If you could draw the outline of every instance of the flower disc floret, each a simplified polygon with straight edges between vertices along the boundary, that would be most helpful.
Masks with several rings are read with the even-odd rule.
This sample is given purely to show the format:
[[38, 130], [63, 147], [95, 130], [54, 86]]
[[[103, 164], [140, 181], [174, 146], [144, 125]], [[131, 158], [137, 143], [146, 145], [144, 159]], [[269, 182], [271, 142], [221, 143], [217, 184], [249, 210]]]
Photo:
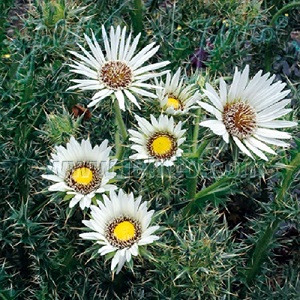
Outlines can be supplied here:
[[150, 137], [149, 138], [147, 142], [147, 148], [150, 155], [158, 159], [170, 159], [176, 152], [177, 148], [178, 148], [176, 139], [174, 136], [167, 132], [156, 132]]
[[184, 105], [182, 104], [181, 100], [176, 98], [175, 96], [171, 95], [166, 95], [167, 99], [167, 101], [164, 108], [167, 110], [169, 108], [174, 109], [175, 111], [179, 110], [183, 110], [184, 109]]
[[112, 246], [116, 247], [120, 249], [126, 248], [131, 246], [137, 241], [141, 238], [141, 224], [137, 221], [131, 218], [124, 216], [126, 217], [120, 217], [112, 220], [106, 227], [105, 236]]
[[90, 162], [78, 162], [66, 172], [65, 181], [69, 187], [74, 189], [74, 191], [80, 193], [84, 195], [88, 194], [99, 188], [101, 184], [101, 170], [92, 163]]
[[128, 88], [132, 82], [133, 78], [133, 74], [131, 69], [126, 63], [119, 61], [110, 61], [102, 65], [99, 71], [99, 81], [108, 88], [114, 90], [122, 90]]
[[243, 139], [251, 136], [255, 132], [256, 126], [256, 115], [255, 111], [248, 103], [240, 102], [235, 102], [237, 103], [232, 103], [225, 105], [223, 113], [223, 122], [225, 126], [227, 131], [230, 135], [238, 137], [239, 139]]

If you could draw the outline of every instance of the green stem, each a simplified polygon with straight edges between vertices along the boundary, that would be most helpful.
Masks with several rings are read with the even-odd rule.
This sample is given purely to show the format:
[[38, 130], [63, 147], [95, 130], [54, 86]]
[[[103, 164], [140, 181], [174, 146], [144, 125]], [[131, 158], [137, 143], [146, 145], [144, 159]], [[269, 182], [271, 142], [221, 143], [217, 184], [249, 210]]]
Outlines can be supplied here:
[[[192, 165], [192, 169], [189, 175], [190, 175], [190, 177], [187, 181], [187, 191], [188, 199], [194, 199], [194, 198], [196, 194], [198, 178], [198, 171], [196, 167]], [[209, 144], [210, 140], [204, 140], [201, 144], [199, 148], [195, 148], [195, 150], [192, 157], [190, 158], [198, 159], [200, 158], [207, 145]]]
[[[124, 152], [124, 148], [122, 144], [123, 141], [124, 142], [126, 141], [128, 136], [126, 127], [124, 123], [119, 105], [117, 99], [114, 99], [114, 107], [115, 111], [116, 123], [118, 125], [118, 129], [120, 129], [115, 133], [116, 151], [116, 157], [118, 160], [122, 158]], [[120, 140], [119, 136], [121, 133], [122, 139], [122, 143]]]
[[[200, 116], [201, 110], [199, 107], [196, 112], [195, 123], [193, 132], [192, 143], [192, 152], [190, 156], [188, 157], [193, 158], [199, 158], [208, 143], [208, 140], [203, 141], [198, 150], [198, 140], [199, 130]], [[195, 169], [193, 165], [190, 175], [189, 173], [190, 178], [187, 181], [188, 199], [193, 199], [196, 193], [197, 183], [197, 177], [198, 173], [196, 167]]]
[[259, 239], [255, 247], [250, 263], [250, 267], [247, 271], [246, 276], [246, 281], [248, 285], [250, 285], [254, 279], [260, 268], [262, 262], [265, 257], [265, 255], [270, 243], [277, 228], [281, 221], [281, 219], [277, 217], [272, 223], [268, 225], [264, 233]]
[[188, 194], [188, 198], [189, 200], [194, 199], [196, 192], [197, 188], [198, 174], [197, 170], [193, 169], [190, 176], [192, 177], [188, 179], [187, 184]]
[[143, 33], [143, 1], [141, 0], [134, 0], [134, 10], [132, 13], [132, 24], [134, 32], [136, 35], [140, 33]]
[[194, 124], [193, 139], [192, 150], [194, 154], [197, 150], [198, 142], [199, 129], [200, 117], [201, 110], [199, 107], [196, 112], [195, 125]]
[[193, 157], [200, 158], [203, 152], [209, 143], [210, 141], [210, 139], [205, 139], [207, 140], [203, 140], [198, 149], [196, 149], [196, 150]]
[[270, 26], [274, 26], [275, 22], [277, 21], [278, 17], [287, 11], [295, 7], [300, 6], [300, 2], [293, 2], [295, 3], [291, 3], [285, 6], [278, 11], [277, 12], [272, 18], [271, 23], [270, 21]]
[[294, 174], [300, 166], [300, 153], [298, 153], [294, 159], [292, 161], [290, 165], [289, 165], [280, 189], [277, 195], [277, 196], [276, 200], [278, 204], [281, 201], [283, 201], [284, 197], [285, 196], [290, 185], [293, 181], [293, 176]]
[[[267, 227], [265, 231], [258, 240], [257, 242], [246, 272], [246, 281], [249, 286], [254, 279], [260, 268], [273, 237], [278, 227], [284, 216], [280, 215], [275, 215], [274, 213], [274, 217]], [[293, 176], [294, 174], [300, 166], [300, 153], [298, 153], [291, 163], [287, 168], [281, 187], [277, 195], [276, 199], [276, 203], [279, 203], [283, 201], [289, 187], [293, 180]]]
[[223, 185], [228, 182], [228, 186], [230, 184], [231, 178], [229, 177], [225, 177], [207, 187], [208, 188], [203, 189], [197, 193], [195, 195], [195, 201], [200, 198], [207, 194], [208, 194], [213, 191], [217, 188]]

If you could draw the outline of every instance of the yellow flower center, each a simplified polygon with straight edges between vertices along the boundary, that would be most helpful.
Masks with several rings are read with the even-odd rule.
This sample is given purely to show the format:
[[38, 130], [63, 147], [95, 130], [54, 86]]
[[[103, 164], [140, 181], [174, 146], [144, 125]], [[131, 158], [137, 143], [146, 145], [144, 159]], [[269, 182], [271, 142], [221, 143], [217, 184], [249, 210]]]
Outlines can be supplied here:
[[96, 166], [93, 162], [86, 162], [82, 161], [76, 163], [66, 172], [65, 181], [68, 186], [72, 188], [77, 192], [86, 195], [93, 191], [97, 190], [101, 184], [101, 169]]
[[79, 184], [86, 185], [90, 184], [93, 179], [93, 171], [86, 167], [80, 167], [76, 169], [75, 169], [72, 174], [72, 177], [75, 182]]
[[124, 216], [120, 216], [112, 220], [107, 225], [105, 231], [105, 236], [111, 245], [119, 249], [130, 247], [137, 241], [141, 238], [142, 231], [140, 222], [129, 217]]
[[179, 110], [181, 107], [181, 102], [177, 99], [172, 97], [168, 97], [168, 100], [166, 104], [167, 109], [168, 107], [172, 107], [175, 110]]
[[114, 229], [113, 233], [116, 238], [121, 241], [126, 241], [130, 240], [134, 237], [135, 233], [135, 228], [134, 224], [129, 221], [123, 221], [116, 225], [116, 226]]
[[172, 134], [165, 132], [157, 132], [152, 136], [151, 136], [147, 142], [146, 146], [149, 154], [154, 157], [158, 159], [168, 159], [172, 157], [176, 151], [177, 149], [177, 140]]
[[154, 139], [151, 144], [153, 152], [157, 155], [161, 155], [159, 156], [169, 153], [172, 149], [173, 145], [172, 140], [169, 136], [163, 135], [164, 136], [159, 136]]

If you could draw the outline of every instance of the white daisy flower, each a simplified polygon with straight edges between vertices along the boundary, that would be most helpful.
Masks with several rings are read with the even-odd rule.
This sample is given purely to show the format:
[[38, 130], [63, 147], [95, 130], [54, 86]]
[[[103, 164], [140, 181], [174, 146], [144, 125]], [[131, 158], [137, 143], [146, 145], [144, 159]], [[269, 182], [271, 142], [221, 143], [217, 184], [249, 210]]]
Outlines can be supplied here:
[[187, 139], [183, 136], [186, 130], [181, 129], [182, 124], [181, 120], [176, 126], [174, 123], [173, 117], [168, 118], [166, 115], [160, 115], [158, 120], [151, 114], [151, 123], [145, 119], [138, 116], [135, 116], [139, 126], [139, 131], [132, 130], [128, 130], [131, 136], [129, 139], [130, 140], [137, 144], [131, 145], [131, 149], [135, 150], [139, 153], [134, 154], [129, 157], [131, 159], [144, 159], [145, 164], [154, 162], [156, 167], [160, 165], [168, 166], [172, 166], [177, 157], [182, 155], [183, 150], [178, 147]]
[[200, 106], [210, 113], [214, 115], [216, 119], [205, 120], [199, 124], [205, 127], [209, 127], [215, 134], [222, 136], [225, 142], [229, 143], [229, 135], [231, 137], [242, 152], [254, 159], [252, 153], [267, 161], [268, 159], [262, 151], [276, 155], [276, 152], [265, 144], [268, 144], [286, 147], [290, 145], [280, 139], [291, 139], [291, 134], [273, 129], [297, 126], [296, 122], [281, 120], [274, 120], [289, 113], [291, 110], [284, 107], [290, 103], [290, 99], [283, 99], [291, 92], [288, 90], [283, 91], [286, 84], [280, 81], [273, 83], [275, 75], [270, 77], [269, 73], [262, 75], [262, 71], [259, 71], [253, 78], [249, 80], [249, 67], [248, 64], [241, 73], [236, 69], [231, 86], [229, 88], [222, 78], [220, 80], [219, 95], [210, 84], [206, 83], [206, 90], [203, 91], [213, 105], [203, 102], [198, 102]]
[[149, 226], [154, 212], [153, 210], [147, 212], [147, 202], [141, 203], [141, 196], [135, 199], [132, 193], [126, 194], [120, 189], [118, 194], [113, 191], [110, 192], [110, 197], [103, 195], [104, 201], [102, 202], [97, 200], [98, 206], [91, 205], [91, 215], [92, 219], [82, 221], [86, 226], [93, 230], [93, 232], [81, 233], [80, 237], [87, 240], [95, 240], [101, 247], [98, 251], [102, 256], [115, 251], [112, 261], [111, 266], [112, 271], [117, 267], [116, 273], [119, 273], [126, 261], [129, 262], [133, 256], [138, 256], [138, 247], [151, 243], [160, 238], [153, 234], [160, 226]]
[[172, 78], [169, 72], [166, 77], [166, 81], [161, 80], [159, 83], [156, 78], [157, 85], [162, 88], [157, 90], [157, 94], [162, 110], [166, 113], [174, 115], [179, 114], [185, 114], [191, 109], [195, 108], [194, 104], [199, 100], [200, 96], [199, 92], [196, 89], [196, 85], [189, 85], [185, 86], [183, 77], [180, 80], [181, 67], [176, 72]]
[[144, 81], [160, 76], [166, 72], [156, 73], [151, 72], [170, 64], [167, 61], [141, 66], [158, 51], [159, 46], [154, 47], [155, 43], [153, 42], [134, 55], [140, 38], [141, 34], [136, 35], [131, 45], [131, 32], [126, 39], [126, 26], [121, 30], [120, 25], [115, 29], [111, 26], [110, 33], [110, 43], [104, 27], [102, 25], [102, 34], [105, 52], [105, 56], [96, 39], [92, 31], [92, 41], [86, 34], [85, 37], [91, 52], [91, 54], [80, 45], [78, 45], [84, 54], [83, 55], [73, 51], [69, 52], [79, 59], [79, 61], [73, 61], [71, 72], [83, 75], [89, 79], [72, 79], [77, 84], [67, 89], [95, 90], [97, 91], [92, 98], [92, 101], [88, 104], [88, 108], [94, 106], [102, 100], [112, 94], [116, 96], [121, 109], [125, 111], [125, 96], [139, 108], [140, 106], [135, 95], [139, 95], [154, 98], [158, 97], [153, 93], [144, 89], [155, 89], [157, 87]]
[[108, 183], [111, 179], [115, 177], [116, 173], [108, 171], [115, 165], [116, 160], [110, 160], [109, 155], [112, 147], [107, 147], [108, 141], [104, 140], [99, 147], [96, 145], [93, 149], [89, 140], [82, 140], [81, 145], [76, 141], [74, 137], [71, 137], [70, 142], [66, 144], [66, 148], [62, 146], [55, 146], [55, 153], [51, 154], [52, 159], [50, 160], [51, 164], [47, 167], [56, 175], [42, 175], [43, 178], [57, 182], [49, 187], [49, 191], [61, 191], [74, 196], [69, 203], [69, 207], [74, 207], [78, 202], [82, 210], [86, 207], [90, 207], [91, 201], [95, 194], [116, 189], [117, 187]]

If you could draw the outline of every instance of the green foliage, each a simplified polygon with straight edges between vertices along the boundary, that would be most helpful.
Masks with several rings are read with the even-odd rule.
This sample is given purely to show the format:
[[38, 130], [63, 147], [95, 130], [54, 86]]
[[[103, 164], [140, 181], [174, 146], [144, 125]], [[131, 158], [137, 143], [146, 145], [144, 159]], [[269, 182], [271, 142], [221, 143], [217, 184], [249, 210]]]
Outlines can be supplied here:
[[64, 109], [62, 114], [55, 113], [57, 114], [50, 113], [52, 114], [47, 115], [47, 121], [44, 126], [42, 132], [47, 140], [49, 140], [50, 144], [55, 144], [59, 145], [68, 142], [71, 136], [75, 136], [79, 129], [81, 118], [76, 120]]
[[179, 215], [176, 216], [166, 224], [166, 230], [164, 234], [165, 242], [160, 245], [164, 254], [162, 258], [157, 259], [154, 263], [153, 273], [152, 278], [159, 274], [161, 281], [156, 281], [153, 287], [156, 295], [155, 299], [183, 299], [186, 297], [189, 299], [215, 299], [225, 297], [233, 292], [231, 288], [234, 281], [234, 276], [232, 272], [232, 268], [237, 262], [238, 257], [242, 256], [242, 245], [232, 247], [232, 231], [228, 230], [226, 222], [216, 210], [210, 209], [205, 209], [201, 215], [194, 216], [186, 220]]

